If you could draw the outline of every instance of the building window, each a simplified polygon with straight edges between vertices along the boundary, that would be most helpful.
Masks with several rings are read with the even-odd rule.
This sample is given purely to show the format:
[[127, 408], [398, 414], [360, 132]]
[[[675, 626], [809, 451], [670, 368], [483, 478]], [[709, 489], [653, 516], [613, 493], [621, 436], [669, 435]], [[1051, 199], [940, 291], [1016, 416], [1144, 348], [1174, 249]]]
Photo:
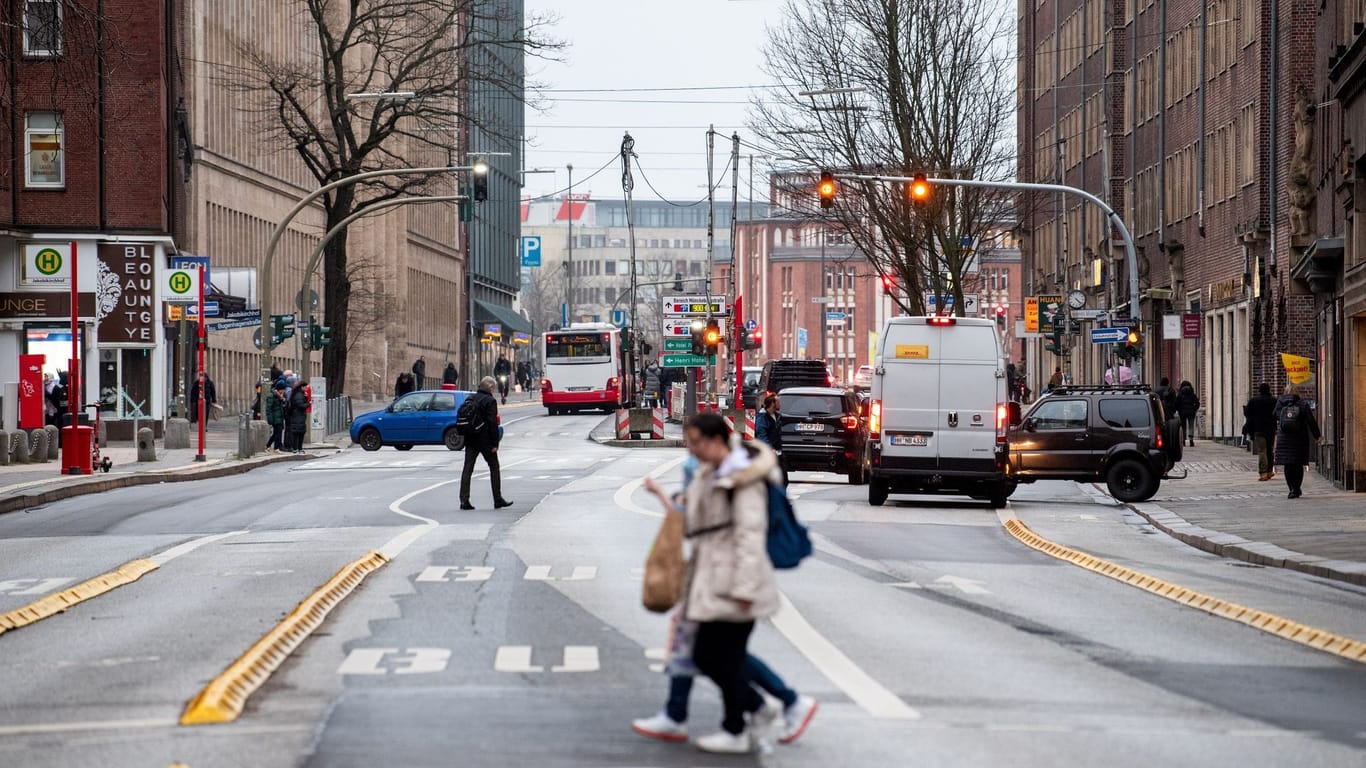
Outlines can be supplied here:
[[57, 0], [26, 0], [24, 16], [24, 54], [30, 56], [54, 57], [61, 54], [61, 3]]
[[26, 186], [42, 188], [64, 188], [64, 136], [61, 114], [48, 112], [27, 113], [25, 130], [26, 148]]
[[593, 243], [594, 247], [602, 248], [606, 246], [606, 235], [593, 235]]
[[606, 275], [615, 275], [617, 262], [610, 260], [605, 262], [604, 266]]
[[616, 298], [616, 288], [609, 286], [605, 288], [605, 298], [607, 302], [615, 302]]

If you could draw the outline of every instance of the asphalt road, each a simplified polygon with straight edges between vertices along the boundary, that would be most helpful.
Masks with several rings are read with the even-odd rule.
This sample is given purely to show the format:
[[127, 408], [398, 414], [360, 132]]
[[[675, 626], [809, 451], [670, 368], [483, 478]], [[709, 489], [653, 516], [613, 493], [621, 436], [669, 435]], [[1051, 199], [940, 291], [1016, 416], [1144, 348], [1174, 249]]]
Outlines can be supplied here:
[[[481, 464], [470, 513], [457, 510], [459, 455], [435, 447], [337, 455], [216, 480], [125, 489], [0, 516], [0, 613], [138, 558], [156, 557], [161, 566], [139, 580], [38, 623], [0, 635], [0, 766], [513, 766], [1052, 766], [1065, 763], [1127, 765], [1357, 766], [1366, 760], [1366, 667], [1146, 593], [1024, 547], [985, 505], [949, 498], [896, 498], [880, 509], [841, 477], [794, 472], [791, 491], [818, 544], [818, 556], [778, 577], [789, 604], [778, 619], [757, 629], [751, 646], [798, 690], [821, 700], [821, 709], [803, 739], [766, 755], [723, 759], [633, 735], [628, 721], [660, 710], [667, 680], [656, 670], [667, 621], [639, 607], [639, 569], [658, 522], [656, 505], [637, 483], [648, 472], [676, 484], [682, 449], [635, 450], [599, 446], [585, 438], [600, 416], [547, 417], [538, 411], [509, 411], [503, 450], [504, 493], [516, 506], [495, 512]], [[1022, 486], [1010, 510], [1042, 536], [1197, 590], [1366, 640], [1366, 590], [1274, 569], [1235, 564], [1174, 543], [1130, 513], [1070, 482]], [[391, 563], [370, 576], [252, 697], [241, 719], [226, 725], [178, 726], [186, 701], [343, 565], [378, 547], [396, 553]], [[713, 686], [701, 681], [694, 692], [690, 726], [695, 734], [715, 730], [720, 708]]]

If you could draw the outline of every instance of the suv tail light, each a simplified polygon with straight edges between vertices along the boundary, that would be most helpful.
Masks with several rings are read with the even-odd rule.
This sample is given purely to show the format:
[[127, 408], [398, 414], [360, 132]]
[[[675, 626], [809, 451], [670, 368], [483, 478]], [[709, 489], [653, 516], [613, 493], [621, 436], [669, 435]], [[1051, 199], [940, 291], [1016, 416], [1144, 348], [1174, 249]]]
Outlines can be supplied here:
[[1009, 408], [1007, 404], [999, 402], [996, 411], [996, 443], [1003, 444], [1007, 442], [1007, 430], [1009, 423]]
[[831, 374], [827, 374], [826, 378], [827, 382], [827, 386], [834, 387], [836, 381], [835, 377]]
[[843, 415], [841, 419], [842, 424], [846, 430], [851, 431], [857, 430], [859, 423], [859, 418], [855, 415]]
[[880, 440], [882, 410], [882, 404], [880, 400], [873, 400], [870, 405], [869, 412], [869, 423], [870, 439], [875, 440]]
[[1155, 430], [1155, 445], [1156, 449], [1160, 450], [1164, 449], [1163, 431], [1161, 427]]

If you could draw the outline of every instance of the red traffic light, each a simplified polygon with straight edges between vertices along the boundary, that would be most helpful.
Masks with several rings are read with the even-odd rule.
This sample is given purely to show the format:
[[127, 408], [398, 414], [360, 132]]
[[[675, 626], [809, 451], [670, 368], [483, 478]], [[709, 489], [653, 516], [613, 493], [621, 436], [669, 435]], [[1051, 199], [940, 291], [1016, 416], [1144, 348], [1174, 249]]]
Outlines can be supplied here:
[[890, 275], [884, 274], [881, 278], [884, 293], [891, 294], [895, 286], [895, 279]]
[[832, 171], [822, 171], [818, 187], [818, 192], [820, 199], [821, 207], [827, 209], [832, 208], [837, 190], [837, 185], [834, 179]]

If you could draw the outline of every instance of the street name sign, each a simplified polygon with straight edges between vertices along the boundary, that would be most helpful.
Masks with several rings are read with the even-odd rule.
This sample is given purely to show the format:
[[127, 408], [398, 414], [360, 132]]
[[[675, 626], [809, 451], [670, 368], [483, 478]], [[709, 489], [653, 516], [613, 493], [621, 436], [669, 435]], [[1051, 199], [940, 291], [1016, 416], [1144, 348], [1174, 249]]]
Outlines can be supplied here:
[[662, 299], [662, 313], [664, 317], [705, 317], [709, 316], [719, 318], [727, 317], [729, 313], [724, 296], [667, 296]]
[[1119, 326], [1114, 327], [1102, 328], [1093, 328], [1090, 332], [1090, 341], [1094, 344], [1100, 344], [1117, 343], [1127, 341], [1129, 331], [1129, 327]]
[[698, 355], [690, 354], [673, 354], [667, 353], [663, 355], [662, 365], [665, 367], [700, 367], [715, 363], [715, 356]]
[[691, 337], [687, 338], [666, 338], [663, 340], [665, 352], [690, 352], [692, 348]]

